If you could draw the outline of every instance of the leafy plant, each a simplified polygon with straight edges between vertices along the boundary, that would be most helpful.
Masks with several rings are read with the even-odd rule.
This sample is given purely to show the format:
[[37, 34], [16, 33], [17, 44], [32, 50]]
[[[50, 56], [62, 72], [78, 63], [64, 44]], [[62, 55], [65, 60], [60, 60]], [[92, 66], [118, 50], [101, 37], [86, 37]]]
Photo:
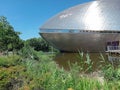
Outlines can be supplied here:
[[33, 59], [38, 60], [39, 59], [37, 55], [37, 51], [36, 51], [26, 43], [23, 48], [19, 51], [19, 55], [24, 59]]
[[21, 57], [17, 55], [13, 55], [9, 56], [1, 56], [0, 59], [0, 65], [1, 67], [5, 67], [14, 66], [20, 63]]
[[[84, 72], [88, 72], [92, 71], [93, 62], [92, 61], [90, 58], [90, 55], [87, 53], [86, 55], [84, 53], [79, 51], [78, 56], [80, 69], [82, 72], [84, 69]], [[84, 58], [84, 54], [85, 56]], [[85, 59], [86, 56], [86, 60]], [[85, 68], [86, 67], [88, 68]]]
[[0, 51], [5, 52], [5, 51], [8, 52], [9, 50], [12, 51], [21, 49], [23, 47], [23, 43], [21, 39], [19, 38], [19, 34], [21, 33], [14, 31], [14, 29], [9, 23], [7, 20], [7, 18], [3, 16], [0, 16]]
[[102, 68], [102, 72], [103, 72], [105, 78], [109, 81], [119, 81], [120, 79], [120, 68], [114, 68], [114, 66], [110, 64], [108, 65], [107, 65]]

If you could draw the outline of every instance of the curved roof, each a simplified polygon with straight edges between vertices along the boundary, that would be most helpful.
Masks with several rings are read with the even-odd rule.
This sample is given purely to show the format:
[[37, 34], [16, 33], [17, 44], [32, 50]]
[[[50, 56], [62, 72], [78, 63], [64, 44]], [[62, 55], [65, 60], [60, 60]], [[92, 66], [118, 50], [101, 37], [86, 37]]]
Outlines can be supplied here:
[[94, 31], [101, 30], [101, 31], [108, 30], [120, 30], [120, 0], [94, 0], [96, 1], [87, 2], [89, 3], [82, 4], [75, 6], [63, 11], [63, 12], [60, 13], [48, 20], [40, 29], [69, 29], [86, 30], [96, 30]]

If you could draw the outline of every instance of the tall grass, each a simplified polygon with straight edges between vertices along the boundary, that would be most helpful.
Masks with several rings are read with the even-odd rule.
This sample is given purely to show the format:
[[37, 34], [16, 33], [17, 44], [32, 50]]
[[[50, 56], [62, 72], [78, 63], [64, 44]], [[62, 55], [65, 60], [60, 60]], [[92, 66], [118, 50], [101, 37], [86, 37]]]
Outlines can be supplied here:
[[[7, 57], [7, 56], [0, 57], [0, 67], [1, 65], [0, 72], [0, 80], [5, 82], [0, 82], [1, 86], [0, 87], [7, 86], [5, 85], [11, 84], [11, 80], [15, 79], [13, 80], [17, 81], [22, 80], [22, 85], [20, 86], [18, 86], [17, 90], [119, 90], [120, 88], [120, 68], [116, 68], [116, 69], [110, 65], [109, 64], [103, 67], [102, 68], [102, 73], [104, 76], [104, 82], [101, 83], [100, 81], [94, 78], [91, 78], [82, 74], [82, 73], [91, 72], [93, 63], [88, 53], [85, 55], [86, 59], [85, 62], [83, 59], [84, 53], [78, 53], [79, 63], [75, 63], [73, 64], [69, 62], [69, 64], [70, 70], [68, 71], [64, 70], [64, 68], [59, 68], [56, 63], [52, 60], [53, 58], [53, 52], [52, 54], [48, 54], [41, 52], [33, 52], [33, 49], [28, 48], [28, 50], [22, 50], [22, 53], [19, 55], [23, 56], [25, 53], [25, 57], [22, 58], [22, 62], [21, 62], [18, 64], [17, 64], [19, 60], [21, 60], [20, 56], [16, 55]], [[2, 68], [7, 65], [7, 66], [11, 66], [13, 67], [6, 68]], [[102, 57], [103, 61], [102, 63], [104, 63], [104, 57]], [[27, 51], [31, 50], [30, 51], [30, 52]], [[36, 56], [37, 58], [37, 59], [35, 58]], [[84, 67], [87, 66], [87, 68]]]
[[[27, 81], [25, 85], [29, 87], [32, 90], [36, 89], [41, 90], [119, 90], [119, 86], [118, 82], [116, 86], [115, 87], [115, 83], [108, 83], [107, 79], [106, 81], [105, 79], [103, 83], [102, 83], [95, 79], [87, 77], [88, 76], [81, 76], [80, 74], [81, 67], [77, 64], [79, 63], [71, 64], [69, 62], [70, 67], [70, 71], [65, 71], [62, 67], [62, 69], [57, 66], [54, 61], [51, 60], [50, 56], [46, 56], [45, 54], [41, 53], [39, 56], [40, 60], [38, 61], [36, 61], [30, 60], [25, 63], [27, 70], [26, 72], [29, 83], [27, 85]], [[90, 56], [86, 56], [88, 60], [84, 63], [91, 66], [87, 68], [87, 70], [91, 69], [92, 63], [92, 62], [89, 57]], [[22, 89], [24, 90], [24, 86]]]
[[[79, 51], [78, 55], [77, 56], [79, 60], [79, 63], [76, 64], [78, 64], [77, 67], [79, 65], [80, 66], [80, 70], [84, 72], [85, 74], [86, 72], [90, 72], [94, 69], [92, 69], [93, 67], [93, 63], [91, 59], [89, 54], [88, 53], [84, 54], [84, 53]], [[85, 60], [84, 58], [85, 55]], [[85, 68], [86, 67], [88, 68]]]

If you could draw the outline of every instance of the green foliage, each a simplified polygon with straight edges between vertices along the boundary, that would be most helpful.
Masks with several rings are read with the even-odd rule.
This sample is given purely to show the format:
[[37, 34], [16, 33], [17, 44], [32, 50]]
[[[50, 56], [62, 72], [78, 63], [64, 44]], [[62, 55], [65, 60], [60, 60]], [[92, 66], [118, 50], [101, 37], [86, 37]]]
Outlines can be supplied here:
[[32, 81], [29, 82], [29, 87], [30, 85], [31, 89], [35, 88], [47, 90], [57, 90], [59, 88], [61, 90], [66, 90], [70, 88], [72, 88], [74, 90], [89, 90], [87, 89], [91, 90], [95, 89], [96, 90], [98, 87], [97, 86], [99, 86], [100, 89], [101, 87], [102, 89], [102, 85], [98, 82], [95, 80], [90, 79], [81, 77], [78, 74], [78, 72], [76, 66], [77, 68], [77, 65], [72, 68], [73, 69], [69, 72], [64, 71], [64, 69], [59, 69], [55, 64], [53, 61], [49, 60], [49, 57], [42, 55], [41, 58], [40, 63], [35, 61], [29, 60], [31, 61], [27, 61], [25, 67], [26, 65], [27, 70], [27, 74], [28, 78], [32, 78]]
[[20, 62], [21, 58], [20, 56], [16, 55], [12, 55], [10, 56], [0, 56], [0, 67], [5, 67], [14, 66]]
[[104, 76], [108, 81], [120, 81], [120, 67], [118, 68], [114, 68], [114, 66], [110, 64], [107, 65], [102, 68], [102, 69]]
[[105, 59], [102, 54], [100, 54], [101, 58], [101, 64], [104, 64], [101, 66], [100, 64], [100, 67], [104, 76], [104, 78], [108, 81], [110, 81], [114, 82], [115, 80], [115, 82], [120, 81], [120, 65], [118, 66], [114, 66], [113, 64], [109, 63], [106, 64]]
[[14, 29], [9, 23], [6, 18], [7, 17], [1, 16], [0, 17], [0, 51], [15, 50], [16, 48], [16, 50], [21, 48], [22, 46], [23, 48], [23, 43], [21, 39], [19, 38], [19, 34], [21, 33], [14, 31]]
[[[34, 53], [36, 51], [28, 45], [26, 44], [24, 48], [23, 47], [23, 52], [21, 52], [24, 60], [20, 63], [18, 63], [19, 59], [21, 60], [20, 56], [11, 57], [13, 56], [5, 57], [7, 56], [0, 57], [2, 58], [0, 61], [4, 62], [5, 61], [10, 60], [9, 64], [12, 60], [13, 61], [17, 64], [10, 64], [6, 69], [4, 66], [6, 62], [3, 64], [1, 64], [0, 71], [0, 89], [6, 90], [11, 86], [8, 86], [12, 84], [14, 88], [15, 88], [16, 84], [15, 84], [17, 81], [17, 87], [16, 89], [10, 88], [12, 89], [10, 90], [119, 90], [120, 86], [120, 81], [119, 83], [120, 77], [120, 70], [118, 69], [116, 69], [111, 66], [106, 66], [104, 69], [104, 74], [105, 78], [104, 82], [101, 83], [101, 82], [94, 78], [90, 78], [90, 77], [84, 75], [84, 74], [82, 75], [80, 71], [83, 70], [79, 64], [79, 63], [74, 63], [74, 64], [69, 63], [70, 69], [69, 71], [64, 70], [63, 68], [59, 68], [52, 59], [53, 59], [53, 55], [51, 54], [40, 52]], [[88, 55], [88, 53], [85, 57], [88, 59], [84, 62], [83, 61], [84, 54], [83, 53], [79, 53], [79, 57], [81, 62], [80, 63], [81, 64], [88, 65], [89, 67], [85, 70], [91, 71], [92, 61]], [[37, 56], [38, 59], [32, 58], [30, 57], [32, 56], [34, 57], [33, 53]], [[110, 80], [108, 79], [112, 77], [113, 78], [114, 76], [114, 79]], [[13, 60], [14, 58], [15, 60], [15, 61]], [[23, 84], [20, 84], [21, 83]]]
[[32, 38], [25, 41], [25, 43], [26, 43], [33, 48], [34, 48], [34, 50], [38, 51], [51, 52], [58, 52], [58, 50], [54, 48], [47, 42], [42, 38]]
[[[18, 84], [22, 84], [22, 82], [19, 77], [21, 72], [23, 72], [24, 68], [23, 66], [17, 65], [15, 66], [11, 66], [8, 68], [0, 67], [0, 90], [18, 90], [18, 88], [21, 86]], [[12, 88], [15, 87], [16, 89]]]
[[[80, 73], [79, 71], [80, 67], [77, 63], [73, 64], [70, 64], [70, 71], [66, 71], [62, 68], [63, 69], [58, 68], [54, 61], [51, 61], [50, 55], [48, 56], [47, 57], [45, 53], [40, 52], [40, 57], [39, 55], [40, 60], [39, 61], [35, 61], [31, 60], [25, 62], [24, 64], [26, 67], [26, 71], [27, 81], [23, 82], [25, 83], [29, 82], [28, 84], [24, 84], [31, 90], [37, 89], [40, 90], [71, 90], [119, 90], [119, 83], [109, 83], [105, 81], [102, 83], [92, 78], [91, 78], [84, 76], [79, 75]], [[24, 90], [25, 88], [23, 85], [22, 89]]]
[[30, 45], [26, 43], [23, 48], [19, 51], [19, 56], [20, 54], [22, 58], [25, 59], [33, 59], [38, 60], [39, 59], [37, 55], [37, 51], [35, 51], [32, 47], [28, 46]]
[[25, 42], [27, 43], [33, 48], [35, 49], [33, 50], [40, 51], [49, 51], [49, 45], [44, 39], [40, 38], [31, 38], [33, 39], [29, 39]]
[[[79, 66], [80, 70], [79, 68], [80, 71], [78, 72], [84, 71], [86, 73], [87, 72], [91, 72], [92, 71], [93, 63], [91, 59], [89, 54], [87, 52], [86, 56], [83, 52], [79, 52], [77, 58], [78, 56], [79, 62], [77, 66], [79, 65], [80, 67]], [[86, 59], [85, 61], [84, 56], [84, 54]], [[88, 68], [85, 68], [86, 67]]]
[[[20, 79], [18, 79], [19, 77], [20, 71], [21, 73], [24, 69], [24, 66], [20, 65], [21, 59], [21, 57], [17, 55], [12, 55], [10, 56], [0, 56], [0, 90], [12, 90], [10, 89], [14, 87], [12, 86], [16, 86], [16, 84], [20, 84]], [[16, 90], [18, 90], [17, 88]], [[19, 85], [18, 86], [19, 88]]]

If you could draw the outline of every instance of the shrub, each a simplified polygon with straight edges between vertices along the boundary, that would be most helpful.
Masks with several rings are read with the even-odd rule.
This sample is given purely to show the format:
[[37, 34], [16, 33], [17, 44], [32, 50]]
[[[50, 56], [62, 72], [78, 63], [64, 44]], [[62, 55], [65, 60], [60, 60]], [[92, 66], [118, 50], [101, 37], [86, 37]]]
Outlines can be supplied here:
[[36, 51], [31, 47], [27, 44], [25, 44], [23, 48], [19, 51], [19, 55], [24, 59], [33, 59], [38, 60], [39, 58], [37, 55], [37, 51]]
[[118, 67], [119, 68], [114, 68], [114, 66], [110, 64], [106, 65], [102, 68], [103, 75], [104, 74], [105, 79], [107, 79], [109, 81], [120, 81], [120, 68]]
[[8, 56], [1, 56], [0, 59], [0, 66], [5, 67], [13, 66], [17, 64], [19, 64], [19, 63], [21, 59], [21, 57], [17, 55], [12, 55]]

